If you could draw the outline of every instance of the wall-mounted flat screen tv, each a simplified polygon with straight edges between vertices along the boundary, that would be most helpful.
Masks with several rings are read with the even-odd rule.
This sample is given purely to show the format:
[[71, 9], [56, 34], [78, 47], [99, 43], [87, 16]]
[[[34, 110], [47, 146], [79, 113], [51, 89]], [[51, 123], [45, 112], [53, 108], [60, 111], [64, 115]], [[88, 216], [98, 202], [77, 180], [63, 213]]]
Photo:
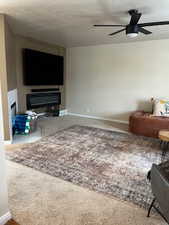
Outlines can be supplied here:
[[35, 85], [63, 85], [64, 79], [63, 81], [64, 67], [64, 60], [63, 56], [60, 56], [46, 53], [29, 49], [23, 49], [23, 75], [24, 85], [34, 86]]

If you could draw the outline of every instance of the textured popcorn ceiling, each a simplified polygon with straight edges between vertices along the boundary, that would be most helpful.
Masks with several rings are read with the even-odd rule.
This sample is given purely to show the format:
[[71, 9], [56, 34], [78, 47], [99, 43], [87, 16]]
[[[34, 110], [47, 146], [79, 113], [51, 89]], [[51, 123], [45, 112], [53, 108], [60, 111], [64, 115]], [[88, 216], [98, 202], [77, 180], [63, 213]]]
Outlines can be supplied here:
[[124, 24], [128, 23], [130, 18], [126, 12], [130, 9], [135, 8], [140, 10], [143, 14], [140, 22], [151, 22], [156, 21], [169, 20], [169, 0], [0, 0], [0, 13], [4, 13], [7, 14], [8, 21], [15, 33], [34, 38], [51, 43], [59, 44], [70, 47], [73, 46], [78, 46], [98, 44], [119, 43], [133, 41], [169, 38], [169, 25], [153, 27], [146, 27], [154, 34], [145, 36], [146, 35], [141, 34], [136, 39], [132, 40], [126, 37], [125, 32], [112, 37], [107, 35], [119, 28], [94, 28], [92, 24]]

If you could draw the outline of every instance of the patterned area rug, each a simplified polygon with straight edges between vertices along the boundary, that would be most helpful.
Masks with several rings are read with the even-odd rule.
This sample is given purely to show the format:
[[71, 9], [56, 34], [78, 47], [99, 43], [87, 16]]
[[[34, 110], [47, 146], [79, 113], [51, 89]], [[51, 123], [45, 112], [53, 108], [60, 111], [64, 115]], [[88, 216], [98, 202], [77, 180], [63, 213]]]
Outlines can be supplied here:
[[95, 128], [76, 125], [67, 129], [58, 132], [34, 143], [27, 144], [24, 146], [13, 151], [7, 151], [7, 158], [15, 162], [31, 167], [40, 171], [76, 184], [105, 194], [110, 196], [114, 196], [124, 200], [132, 202], [144, 208], [147, 208], [152, 198], [149, 181], [148, 183], [146, 176], [153, 163], [160, 163], [161, 159], [161, 152], [159, 144], [159, 140], [155, 139], [137, 136], [130, 134], [116, 132]]

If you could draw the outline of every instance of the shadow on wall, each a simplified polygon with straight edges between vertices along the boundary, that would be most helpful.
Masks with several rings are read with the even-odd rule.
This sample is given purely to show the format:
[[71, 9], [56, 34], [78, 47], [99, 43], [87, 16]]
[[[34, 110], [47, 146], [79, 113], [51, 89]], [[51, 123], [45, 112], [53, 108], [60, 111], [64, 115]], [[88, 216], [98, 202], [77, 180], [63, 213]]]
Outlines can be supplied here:
[[147, 112], [152, 112], [153, 110], [153, 105], [151, 101], [151, 100], [146, 101], [144, 100], [139, 100], [137, 103], [137, 110], [143, 110]]
[[128, 131], [129, 127], [128, 129], [128, 124], [120, 123], [109, 121], [105, 121], [107, 120], [103, 121], [102, 121], [106, 126], [107, 127], [111, 127], [119, 129], [124, 131]]
[[135, 111], [139, 110], [148, 112], [152, 112], [153, 110], [153, 105], [151, 101], [152, 100], [138, 100], [137, 102], [137, 106], [135, 110], [131, 111], [128, 111], [124, 113], [115, 114], [111, 115], [113, 114], [111, 112], [108, 116], [107, 114], [107, 117], [113, 120], [119, 120], [128, 122], [129, 121], [129, 117], [131, 114], [132, 113]]
[[132, 112], [133, 111], [128, 111], [124, 113], [112, 114], [111, 112], [108, 116], [107, 114], [107, 117], [113, 120], [117, 120], [126, 121], [126, 123], [129, 119], [129, 117]]

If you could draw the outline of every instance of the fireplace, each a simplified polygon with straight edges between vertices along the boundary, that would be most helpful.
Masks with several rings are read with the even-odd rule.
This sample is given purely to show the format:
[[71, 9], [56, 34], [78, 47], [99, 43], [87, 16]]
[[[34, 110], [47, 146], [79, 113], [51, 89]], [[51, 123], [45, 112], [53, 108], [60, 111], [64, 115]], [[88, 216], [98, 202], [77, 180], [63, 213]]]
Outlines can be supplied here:
[[27, 94], [26, 97], [27, 109], [30, 110], [35, 109], [39, 109], [35, 111], [39, 111], [40, 108], [40, 112], [45, 113], [46, 116], [59, 116], [60, 111], [59, 109], [61, 102], [61, 93], [59, 92], [38, 92], [40, 93], [35, 93]]
[[61, 103], [61, 93], [59, 92], [55, 92], [49, 93], [46, 92], [42, 93], [35, 93], [27, 94], [26, 98], [27, 106], [28, 111], [29, 109], [33, 109], [42, 107], [46, 106], [44, 107], [50, 107], [58, 105], [62, 104]]

